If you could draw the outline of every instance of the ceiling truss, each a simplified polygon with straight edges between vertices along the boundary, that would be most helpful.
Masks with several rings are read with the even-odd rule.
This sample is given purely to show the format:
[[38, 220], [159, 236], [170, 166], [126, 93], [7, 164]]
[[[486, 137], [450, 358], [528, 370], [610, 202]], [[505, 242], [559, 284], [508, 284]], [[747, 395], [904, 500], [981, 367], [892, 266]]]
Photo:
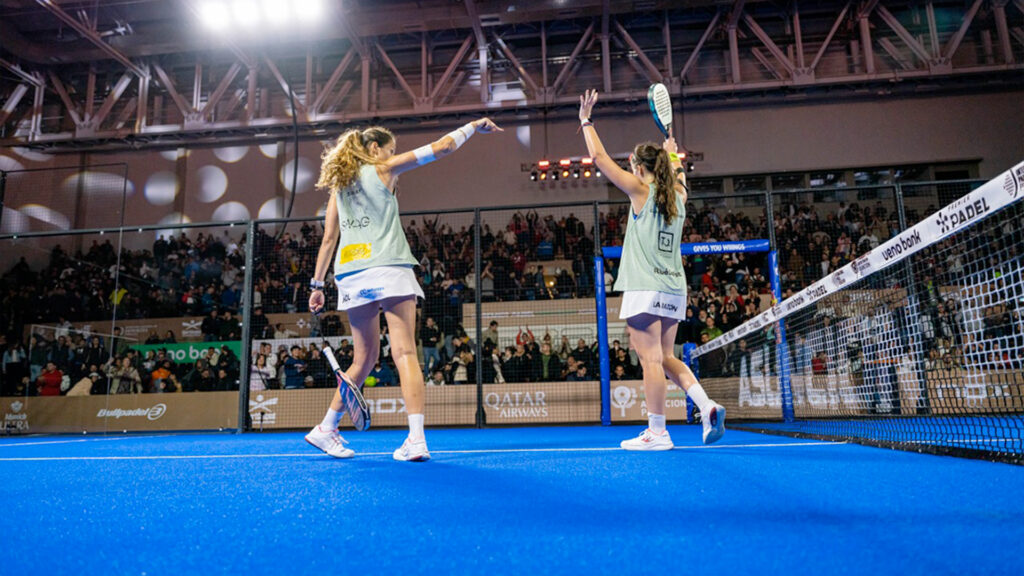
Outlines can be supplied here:
[[40, 66], [12, 53], [0, 54], [0, 144], [67, 150], [176, 145], [237, 139], [278, 138], [292, 130], [292, 104], [303, 136], [317, 136], [348, 124], [376, 121], [432, 126], [470, 115], [487, 114], [528, 119], [536, 114], [571, 116], [583, 88], [600, 87], [611, 111], [643, 107], [648, 84], [663, 81], [678, 100], [689, 106], [811, 95], [839, 98], [870, 89], [875, 95], [894, 86], [961, 89], [978, 81], [1012, 90], [1024, 89], [1024, 0], [970, 0], [958, 2], [894, 3], [874, 0], [773, 3], [738, 0], [686, 8], [623, 12], [618, 2], [599, 0], [592, 16], [531, 22], [498, 23], [474, 0], [460, 4], [466, 26], [363, 37], [354, 35], [344, 14], [337, 16], [341, 35], [326, 41], [256, 47], [224, 42], [215, 49], [174, 51], [133, 57], [113, 46], [98, 32], [99, 20], [70, 14], [52, 0], [33, 1], [102, 51], [102, 59]]

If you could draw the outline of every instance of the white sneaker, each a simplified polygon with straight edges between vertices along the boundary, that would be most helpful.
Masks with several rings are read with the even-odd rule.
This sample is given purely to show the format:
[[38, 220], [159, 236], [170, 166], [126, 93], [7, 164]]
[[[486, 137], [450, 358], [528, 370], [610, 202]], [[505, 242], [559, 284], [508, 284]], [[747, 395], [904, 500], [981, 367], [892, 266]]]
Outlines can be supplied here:
[[350, 458], [355, 455], [354, 451], [344, 446], [347, 442], [340, 434], [337, 429], [330, 431], [323, 431], [318, 424], [305, 436], [305, 440], [310, 444], [331, 456], [337, 458]]
[[718, 404], [713, 404], [707, 415], [702, 414], [703, 434], [703, 440], [704, 444], [711, 444], [716, 442], [721, 439], [725, 431], [725, 425], [726, 411], [724, 407]]
[[429, 460], [430, 456], [425, 439], [425, 438], [415, 441], [413, 441], [407, 437], [400, 448], [396, 449], [393, 454], [394, 459], [400, 461], [413, 461], [420, 462]]
[[620, 442], [621, 449], [634, 451], [661, 451], [674, 449], [674, 445], [667, 430], [660, 434], [656, 434], [649, 428], [643, 431], [638, 437]]

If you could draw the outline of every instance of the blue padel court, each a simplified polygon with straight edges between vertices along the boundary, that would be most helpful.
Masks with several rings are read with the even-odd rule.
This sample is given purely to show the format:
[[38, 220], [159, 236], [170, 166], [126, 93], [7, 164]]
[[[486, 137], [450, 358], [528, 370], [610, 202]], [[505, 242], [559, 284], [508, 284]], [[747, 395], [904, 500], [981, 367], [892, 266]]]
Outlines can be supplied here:
[[729, 430], [721, 443], [703, 447], [698, 426], [669, 426], [677, 449], [660, 453], [624, 452], [617, 445], [641, 426], [428, 430], [432, 462], [396, 463], [390, 456], [406, 432], [386, 430], [347, 434], [357, 457], [337, 461], [308, 446], [300, 433], [24, 437], [0, 440], [0, 498], [5, 510], [3, 574], [291, 574], [297, 566], [333, 574], [680, 574], [1012, 574], [1024, 563], [1024, 468], [1011, 465]]

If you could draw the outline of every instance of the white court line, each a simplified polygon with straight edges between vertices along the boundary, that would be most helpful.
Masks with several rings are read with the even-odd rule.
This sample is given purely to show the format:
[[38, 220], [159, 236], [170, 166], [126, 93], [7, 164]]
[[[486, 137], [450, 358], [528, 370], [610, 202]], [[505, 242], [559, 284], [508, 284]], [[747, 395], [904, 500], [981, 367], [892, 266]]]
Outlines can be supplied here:
[[134, 436], [104, 437], [96, 438], [97, 437], [71, 440], [59, 440], [51, 441], [29, 442], [5, 443], [0, 442], [0, 448], [8, 447], [27, 446], [73, 443], [107, 441], [150, 438], [160, 438], [173, 436], [177, 436], [180, 434], [162, 434], [160, 435]]
[[[237, 454], [183, 455], [121, 456], [75, 456], [53, 457], [20, 457], [0, 458], [0, 462], [37, 461], [92, 461], [121, 460], [181, 460], [226, 459], [298, 458], [319, 456], [318, 453], [310, 451], [301, 453]], [[595, 447], [593, 448], [537, 448], [462, 450], [442, 450], [432, 451], [432, 454], [479, 454], [524, 453], [617, 452], [625, 452], [619, 447]], [[736, 448], [831, 446], [845, 445], [847, 442], [802, 442], [794, 443], [750, 444], [698, 446], [677, 446], [673, 450], [702, 450]], [[393, 452], [367, 452], [355, 454], [359, 456], [391, 456]]]

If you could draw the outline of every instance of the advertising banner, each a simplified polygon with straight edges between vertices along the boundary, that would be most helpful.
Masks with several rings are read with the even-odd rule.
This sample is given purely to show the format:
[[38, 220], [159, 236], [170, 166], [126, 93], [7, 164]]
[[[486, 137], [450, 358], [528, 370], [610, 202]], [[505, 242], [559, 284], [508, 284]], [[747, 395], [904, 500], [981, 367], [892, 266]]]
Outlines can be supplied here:
[[24, 397], [0, 399], [0, 408], [3, 412], [4, 424], [8, 431], [20, 433], [60, 433], [140, 431], [196, 430], [232, 429], [238, 427], [238, 392], [206, 392], [204, 393], [144, 394], [63, 397]]

